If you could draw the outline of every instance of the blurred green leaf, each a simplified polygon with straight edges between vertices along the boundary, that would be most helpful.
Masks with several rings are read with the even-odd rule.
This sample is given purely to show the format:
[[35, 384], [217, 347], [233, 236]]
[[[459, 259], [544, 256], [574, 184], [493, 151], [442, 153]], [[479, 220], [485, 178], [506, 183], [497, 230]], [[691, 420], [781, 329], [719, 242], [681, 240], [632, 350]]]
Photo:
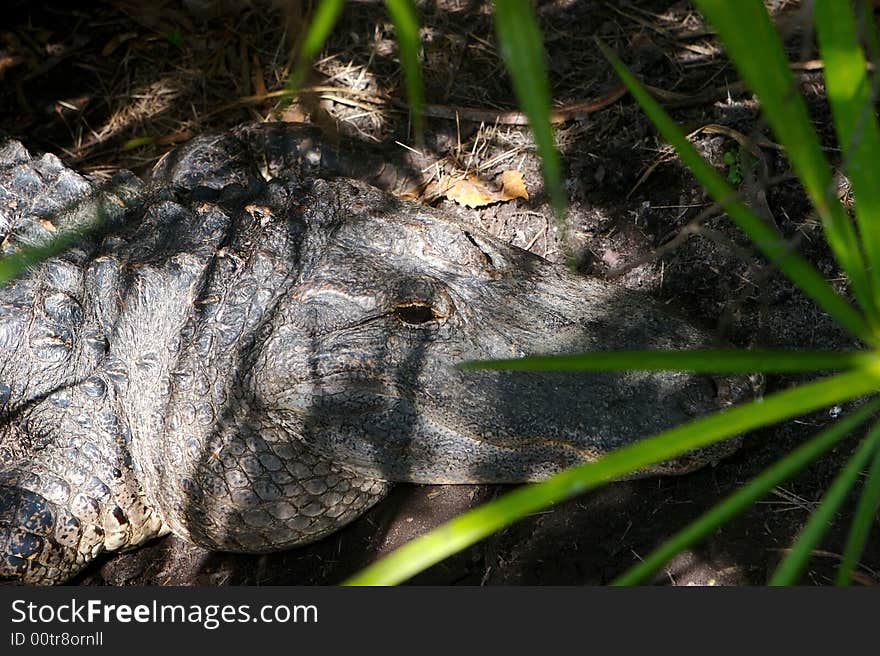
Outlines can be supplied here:
[[35, 246], [21, 246], [17, 252], [0, 258], [0, 286], [22, 275], [31, 267], [37, 265], [42, 261], [62, 252], [75, 243], [83, 236], [81, 231], [70, 231], [62, 234], [45, 245]]
[[880, 423], [878, 423], [864, 440], [841, 472], [835, 479], [823, 498], [820, 504], [810, 517], [789, 553], [780, 564], [770, 581], [769, 585], [776, 586], [793, 585], [797, 583], [810, 558], [812, 552], [832, 523], [835, 514], [855, 483], [861, 470], [880, 443]]
[[423, 120], [425, 100], [419, 57], [420, 43], [418, 17], [414, 3], [410, 0], [386, 0], [386, 7], [393, 23], [400, 53], [401, 65], [405, 74], [407, 91], [414, 129], [417, 139], [421, 142], [423, 135]]
[[612, 371], [630, 370], [653, 371], [687, 371], [707, 373], [749, 373], [753, 372], [782, 373], [847, 369], [880, 363], [880, 355], [873, 352], [860, 351], [850, 352], [744, 350], [713, 350], [688, 351], [603, 351], [580, 354], [553, 355], [482, 361], [471, 361], [457, 365], [462, 369], [514, 370], [529, 371]]
[[542, 37], [529, 0], [495, 0], [495, 27], [501, 53], [508, 69], [519, 104], [528, 118], [542, 163], [544, 180], [558, 220], [564, 225], [567, 198], [563, 187], [561, 159], [555, 145], [552, 126], [550, 120], [551, 99]]
[[874, 6], [876, 3], [871, 0], [856, 0], [856, 5], [859, 10], [858, 22], [859, 36], [864, 40], [869, 58], [875, 67], [880, 57], [880, 37], [874, 17]]
[[674, 556], [699, 541], [721, 525], [737, 516], [764, 496], [777, 485], [791, 477], [812, 462], [880, 410], [880, 400], [874, 400], [836, 423], [797, 448], [745, 485], [716, 505], [684, 529], [675, 535], [613, 582], [613, 585], [635, 585], [643, 581]]
[[316, 8], [302, 41], [294, 69], [288, 79], [286, 86], [287, 95], [278, 103], [282, 106], [289, 104], [301, 87], [306, 78], [312, 61], [320, 51], [333, 29], [345, 5], [345, 0], [322, 0], [316, 4]]
[[855, 207], [861, 243], [864, 247], [874, 295], [874, 305], [880, 309], [880, 187], [877, 183], [880, 177], [880, 131], [874, 111], [874, 102], [867, 74], [867, 62], [858, 40], [855, 15], [851, 3], [838, 0], [817, 0], [814, 6], [815, 23], [825, 75], [827, 96], [832, 110], [834, 123], [844, 158], [845, 171], [851, 183], [856, 202]]
[[[631, 93], [667, 141], [673, 146], [680, 157], [707, 191], [751, 239], [759, 249], [808, 295], [845, 327], [866, 342], [875, 346], [880, 345], [880, 337], [871, 331], [858, 312], [829, 285], [821, 274], [806, 260], [794, 252], [789, 244], [773, 229], [739, 200], [735, 192], [700, 155], [674, 122], [658, 103], [639, 83], [622, 62], [605, 44], [600, 42], [599, 46]], [[743, 0], [743, 4], [749, 4], [753, 0]]]
[[848, 585], [872, 529], [876, 522], [876, 515], [880, 501], [880, 448], [875, 448], [874, 458], [867, 477], [851, 527], [836, 581], [837, 585]]
[[138, 137], [132, 138], [123, 143], [120, 150], [126, 151], [135, 149], [143, 146], [150, 145], [156, 141], [153, 137], [144, 136], [142, 137]]
[[[853, 291], [871, 326], [876, 331], [880, 325], [880, 311], [876, 305], [872, 282], [854, 226], [837, 198], [830, 168], [824, 156], [805, 104], [790, 69], [781, 40], [773, 25], [762, 0], [695, 0], [695, 4], [712, 23], [744, 80], [760, 99], [762, 111], [778, 140], [785, 148], [788, 157], [822, 221], [826, 238], [838, 262], [850, 280]], [[871, 334], [871, 343], [877, 344], [876, 334]], [[802, 284], [801, 278], [793, 278], [797, 283]], [[823, 304], [824, 308], [836, 316], [828, 307]], [[708, 184], [707, 189], [715, 196]]]
[[36, 245], [21, 244], [10, 254], [0, 258], [0, 286], [26, 273], [29, 269], [38, 265], [43, 261], [64, 251], [105, 224], [113, 217], [119, 217], [125, 210], [125, 206], [136, 201], [142, 192], [111, 181], [94, 189], [87, 195], [78, 199], [51, 213], [47, 218], [63, 226], [50, 241]]

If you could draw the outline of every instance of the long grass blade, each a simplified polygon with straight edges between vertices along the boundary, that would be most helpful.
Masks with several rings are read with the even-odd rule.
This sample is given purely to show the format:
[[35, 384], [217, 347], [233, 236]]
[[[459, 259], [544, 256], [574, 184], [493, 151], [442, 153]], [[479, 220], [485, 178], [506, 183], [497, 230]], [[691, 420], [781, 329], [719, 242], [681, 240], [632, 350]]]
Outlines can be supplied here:
[[62, 228], [48, 241], [34, 245], [20, 244], [13, 253], [0, 258], [0, 286], [22, 275], [31, 268], [43, 261], [61, 253], [88, 235], [98, 231], [114, 218], [120, 218], [130, 204], [134, 203], [145, 191], [128, 186], [127, 182], [112, 181], [99, 186], [86, 195], [51, 212], [47, 218], [54, 224]]
[[859, 502], [851, 527], [836, 581], [836, 585], [848, 585], [875, 522], [876, 513], [880, 504], [880, 448], [877, 448]]
[[789, 66], [781, 40], [773, 25], [762, 0], [696, 0], [695, 4], [715, 27], [730, 56], [745, 81], [761, 101], [762, 112], [788, 156], [822, 222], [826, 238], [839, 264], [849, 278], [853, 291], [869, 322], [876, 329], [880, 324], [880, 311], [874, 303], [874, 295], [865, 260], [852, 222], [837, 198], [830, 168], [823, 154], [804, 101], [798, 90]]
[[874, 2], [871, 0], [855, 0], [859, 11], [858, 19], [859, 35], [864, 40], [867, 53], [871, 62], [875, 67], [880, 59], [880, 35], [874, 17]]
[[876, 399], [840, 420], [805, 443], [765, 470], [748, 484], [744, 485], [664, 543], [657, 549], [615, 580], [612, 585], [635, 585], [645, 580], [678, 553], [696, 543], [720, 526], [740, 514], [763, 497], [777, 485], [786, 480], [808, 465], [880, 410], [880, 399]]
[[62, 252], [78, 241], [84, 234], [79, 231], [69, 231], [55, 238], [46, 244], [37, 246], [23, 246], [16, 252], [0, 259], [0, 286], [22, 275], [31, 267], [42, 261]]
[[345, 583], [352, 585], [392, 585], [404, 580], [526, 515], [596, 487], [613, 479], [692, 450], [747, 431], [872, 392], [880, 382], [880, 368], [872, 367], [844, 373], [777, 393], [755, 401], [736, 406], [672, 429], [610, 453], [599, 460], [567, 469], [542, 482], [519, 488], [494, 501], [466, 513], [408, 543], [361, 571]]
[[626, 68], [620, 59], [606, 46], [600, 42], [600, 47], [628, 89], [667, 141], [673, 146], [680, 157], [711, 196], [720, 203], [727, 213], [752, 240], [758, 248], [796, 284], [842, 325], [866, 342], [875, 346], [880, 345], [880, 338], [869, 328], [860, 314], [844, 299], [837, 293], [811, 264], [792, 250], [791, 246], [744, 204], [738, 200], [736, 194], [722, 178], [699, 154], [672, 119]]
[[810, 517], [787, 556], [783, 560], [772, 577], [769, 584], [773, 586], [793, 585], [797, 583], [810, 558], [812, 551], [830, 526], [836, 512], [856, 482], [860, 472], [880, 443], [880, 423], [878, 423], [863, 441], [827, 491], [818, 507]]
[[502, 56], [508, 69], [519, 104], [528, 118], [541, 160], [544, 180], [557, 217], [561, 222], [564, 217], [567, 201], [562, 182], [562, 169], [560, 156], [555, 146], [550, 117], [551, 96], [549, 87], [542, 36], [534, 16], [529, 0], [495, 0], [495, 28]]
[[281, 105], [289, 103], [299, 90], [306, 78], [309, 66], [315, 57], [320, 51], [333, 29], [345, 5], [345, 0], [322, 0], [317, 3], [310, 23], [301, 43], [295, 66], [289, 77], [285, 87], [287, 94], [282, 100]]
[[405, 78], [414, 131], [418, 139], [422, 140], [425, 97], [419, 58], [420, 41], [419, 32], [419, 21], [414, 3], [410, 0], [386, 0], [386, 7], [395, 29], [395, 33], [400, 53], [400, 59]]
[[875, 306], [880, 308], [880, 185], [876, 184], [880, 177], [880, 130], [874, 111], [874, 98], [867, 72], [867, 62], [859, 41], [855, 14], [850, 3], [837, 0], [817, 0], [814, 6], [815, 23], [826, 81], [826, 90], [844, 159], [845, 170], [849, 178], [856, 201], [855, 212], [873, 289]]
[[470, 370], [477, 369], [535, 371], [687, 371], [701, 373], [783, 373], [838, 370], [860, 367], [880, 362], [880, 355], [870, 351], [840, 352], [804, 351], [740, 350], [697, 350], [693, 351], [605, 351], [576, 354], [533, 356], [519, 358], [465, 362], [459, 365], [460, 369]]

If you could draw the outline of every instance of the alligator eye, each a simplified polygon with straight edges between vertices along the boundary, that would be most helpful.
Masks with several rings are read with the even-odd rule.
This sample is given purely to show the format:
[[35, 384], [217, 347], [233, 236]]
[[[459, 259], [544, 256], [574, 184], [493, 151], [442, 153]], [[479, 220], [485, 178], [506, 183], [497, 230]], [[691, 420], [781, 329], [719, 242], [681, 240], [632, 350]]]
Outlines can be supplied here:
[[400, 321], [405, 324], [412, 325], [420, 325], [432, 322], [443, 317], [439, 314], [429, 305], [418, 303], [411, 303], [396, 306], [393, 311], [394, 316]]

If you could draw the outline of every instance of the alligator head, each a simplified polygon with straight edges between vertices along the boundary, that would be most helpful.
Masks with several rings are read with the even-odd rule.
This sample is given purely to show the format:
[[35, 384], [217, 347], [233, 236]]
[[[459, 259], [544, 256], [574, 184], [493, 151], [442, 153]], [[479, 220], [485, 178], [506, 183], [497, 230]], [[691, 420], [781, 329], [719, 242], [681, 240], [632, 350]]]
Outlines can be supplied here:
[[[667, 312], [645, 295], [571, 273], [435, 210], [400, 201], [362, 182], [306, 176], [301, 161], [260, 167], [260, 156], [281, 136], [303, 143], [302, 128], [287, 126], [198, 139], [160, 163], [140, 200], [129, 208], [129, 226], [70, 257], [52, 260], [28, 278], [0, 292], [0, 348], [7, 364], [0, 364], [0, 445], [5, 461], [0, 473], [0, 574], [34, 583], [65, 580], [102, 550], [129, 547], [169, 530], [208, 548], [256, 553], [300, 544], [334, 531], [383, 497], [391, 482], [448, 483], [534, 481], [745, 397], [749, 389], [738, 379], [716, 379], [684, 373], [565, 374], [460, 370], [463, 361], [589, 350], [702, 347], [712, 344], [708, 334]], [[641, 473], [682, 473], [716, 459], [736, 447], [735, 440], [719, 448], [695, 452]], [[47, 359], [36, 348], [37, 336], [56, 338], [62, 329], [73, 338], [104, 346], [84, 358], [77, 343]], [[34, 218], [9, 220], [14, 229], [33, 226]], [[320, 147], [310, 148], [307, 159], [321, 161]], [[25, 375], [38, 378], [32, 387], [21, 383]], [[68, 312], [48, 312], [61, 303]]]
[[[731, 395], [731, 381], [680, 373], [554, 373], [463, 371], [456, 367], [463, 361], [614, 349], [673, 349], [711, 346], [711, 339], [688, 322], [674, 317], [642, 294], [576, 274], [431, 210], [390, 200], [372, 188], [348, 181], [322, 183], [320, 195], [346, 203], [330, 213], [336, 220], [275, 317], [271, 333], [262, 346], [258, 370], [267, 374], [256, 379], [258, 394], [274, 421], [327, 457], [383, 480], [435, 483], [517, 482], [538, 480], [565, 467], [588, 460], [733, 401], [742, 389]], [[707, 461], [693, 455], [661, 468], [683, 472]]]

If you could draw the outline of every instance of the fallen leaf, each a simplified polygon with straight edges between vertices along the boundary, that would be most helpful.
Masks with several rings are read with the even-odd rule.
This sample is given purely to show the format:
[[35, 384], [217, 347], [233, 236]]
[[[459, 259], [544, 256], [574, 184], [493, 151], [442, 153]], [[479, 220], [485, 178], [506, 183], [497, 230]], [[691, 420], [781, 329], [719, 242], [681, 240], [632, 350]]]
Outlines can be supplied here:
[[450, 184], [445, 188], [444, 195], [449, 199], [461, 205], [471, 208], [481, 207], [495, 202], [494, 193], [487, 189], [482, 181], [474, 175], [470, 175], [468, 178], [456, 180]]
[[525, 187], [523, 176], [521, 172], [514, 170], [505, 170], [501, 177], [502, 187], [501, 191], [496, 191], [488, 187], [487, 183], [472, 173], [466, 178], [459, 179], [445, 185], [441, 183], [442, 195], [459, 204], [471, 208], [477, 208], [500, 202], [506, 202], [518, 198], [528, 199], [529, 195]]
[[285, 122], [306, 122], [310, 116], [308, 112], [300, 103], [292, 103], [282, 111], [281, 120]]
[[517, 170], [504, 170], [501, 175], [502, 187], [502, 193], [505, 197], [504, 200], [510, 200], [520, 198], [527, 200], [529, 199], [529, 195], [525, 185], [523, 174]]

